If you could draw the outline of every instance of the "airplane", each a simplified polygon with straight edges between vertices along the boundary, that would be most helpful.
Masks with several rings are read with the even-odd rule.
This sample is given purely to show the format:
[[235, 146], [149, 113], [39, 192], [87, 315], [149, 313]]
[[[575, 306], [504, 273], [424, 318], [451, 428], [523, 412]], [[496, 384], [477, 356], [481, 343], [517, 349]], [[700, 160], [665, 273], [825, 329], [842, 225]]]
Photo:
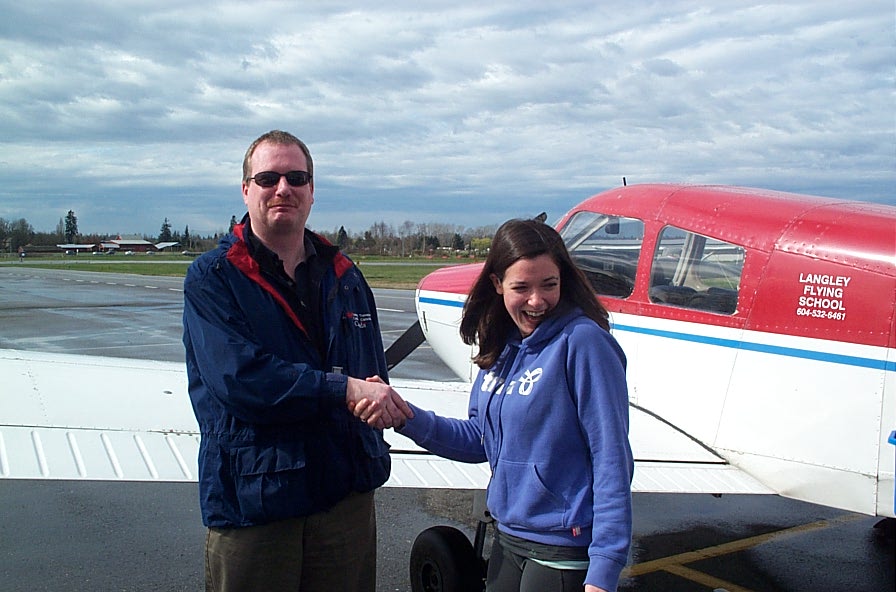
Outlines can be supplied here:
[[[773, 494], [883, 518], [895, 517], [896, 427], [896, 207], [738, 187], [655, 184], [623, 186], [586, 199], [565, 214], [555, 226], [611, 316], [612, 332], [628, 356], [632, 448], [636, 458], [633, 492]], [[0, 372], [7, 391], [22, 395], [0, 399], [0, 478], [194, 481], [199, 435], [188, 399], [183, 364], [0, 350]], [[441, 267], [423, 279], [416, 289], [417, 323], [393, 345], [392, 365], [424, 339], [462, 381], [442, 384], [423, 380], [393, 380], [393, 385], [407, 400], [445, 415], [464, 417], [474, 368], [471, 347], [462, 343], [457, 329], [466, 295], [482, 264]], [[434, 457], [390, 429], [393, 469], [387, 486], [484, 489], [490, 476], [487, 465], [467, 465]], [[472, 545], [445, 526], [422, 532], [410, 558], [416, 589], [448, 589], [442, 580], [471, 561], [481, 562], [483, 528]], [[120, 392], [130, 393], [123, 411]]]
[[[766, 493], [889, 519], [896, 511], [894, 484], [896, 429], [896, 207], [740, 187], [654, 184], [625, 186], [589, 198], [566, 213], [556, 225], [574, 261], [585, 273], [611, 317], [612, 332], [627, 355], [631, 422], [630, 438], [636, 461], [633, 491], [708, 493]], [[462, 343], [458, 330], [463, 305], [482, 264], [440, 268], [419, 282], [416, 298], [421, 333], [439, 356], [462, 380], [471, 381], [478, 369], [471, 363], [475, 347]], [[476, 553], [482, 551], [477, 530]]]

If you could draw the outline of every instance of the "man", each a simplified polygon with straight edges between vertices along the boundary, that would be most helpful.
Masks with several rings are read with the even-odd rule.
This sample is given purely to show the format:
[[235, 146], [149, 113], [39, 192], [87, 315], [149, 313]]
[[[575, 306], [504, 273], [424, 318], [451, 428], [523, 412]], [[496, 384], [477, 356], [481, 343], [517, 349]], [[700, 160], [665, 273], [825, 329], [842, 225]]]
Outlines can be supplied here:
[[[184, 336], [190, 397], [200, 427], [199, 486], [202, 520], [208, 528], [206, 547], [206, 589], [221, 592], [240, 590], [343, 591], [375, 590], [376, 530], [373, 491], [389, 478], [389, 449], [377, 427], [400, 425], [411, 411], [389, 385], [373, 295], [356, 266], [334, 247], [305, 227], [314, 199], [313, 162], [306, 144], [287, 132], [271, 131], [251, 144], [243, 162], [242, 194], [248, 213], [216, 249], [198, 258], [189, 269], [184, 284]], [[361, 421], [348, 410], [361, 401], [376, 411]]]

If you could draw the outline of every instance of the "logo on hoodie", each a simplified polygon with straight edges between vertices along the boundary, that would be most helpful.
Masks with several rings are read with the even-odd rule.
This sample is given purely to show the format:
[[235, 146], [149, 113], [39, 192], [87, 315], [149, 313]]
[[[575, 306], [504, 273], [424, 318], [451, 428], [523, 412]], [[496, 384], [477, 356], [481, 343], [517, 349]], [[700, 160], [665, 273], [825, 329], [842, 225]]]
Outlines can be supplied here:
[[538, 368], [534, 370], [526, 370], [523, 377], [519, 379], [519, 384], [518, 391], [520, 395], [527, 396], [530, 394], [534, 385], [541, 377], [543, 372], [542, 368]]
[[523, 376], [517, 380], [512, 380], [505, 384], [502, 378], [490, 372], [484, 379], [480, 388], [483, 391], [493, 391], [497, 394], [505, 394], [509, 395], [513, 394], [515, 387], [520, 395], [525, 396], [530, 395], [535, 384], [542, 376], [543, 372], [543, 368], [537, 368], [533, 370], [525, 370]]

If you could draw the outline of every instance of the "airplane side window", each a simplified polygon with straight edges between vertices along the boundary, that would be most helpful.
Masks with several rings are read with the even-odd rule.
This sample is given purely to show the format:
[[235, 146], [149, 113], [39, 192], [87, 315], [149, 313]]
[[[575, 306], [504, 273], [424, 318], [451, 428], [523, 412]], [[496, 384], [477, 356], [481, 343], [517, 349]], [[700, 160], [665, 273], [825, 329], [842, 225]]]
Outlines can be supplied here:
[[649, 297], [652, 302], [730, 315], [736, 312], [739, 286], [746, 252], [742, 247], [672, 227], [665, 227], [660, 235], [652, 265]]
[[578, 212], [569, 219], [560, 232], [574, 262], [584, 273], [598, 294], [602, 295], [625, 298], [631, 295], [634, 288], [637, 264], [644, 236], [644, 223], [636, 219], [605, 215], [593, 212]]

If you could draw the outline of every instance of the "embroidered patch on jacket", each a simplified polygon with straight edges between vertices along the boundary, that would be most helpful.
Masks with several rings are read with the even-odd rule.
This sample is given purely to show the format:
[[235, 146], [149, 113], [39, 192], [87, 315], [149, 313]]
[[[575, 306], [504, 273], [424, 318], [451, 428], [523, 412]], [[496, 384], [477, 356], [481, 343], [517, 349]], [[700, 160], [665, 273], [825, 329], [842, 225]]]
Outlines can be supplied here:
[[367, 327], [368, 324], [372, 322], [372, 314], [368, 313], [356, 313], [349, 311], [344, 315], [347, 319], [351, 320], [355, 327], [363, 329]]

